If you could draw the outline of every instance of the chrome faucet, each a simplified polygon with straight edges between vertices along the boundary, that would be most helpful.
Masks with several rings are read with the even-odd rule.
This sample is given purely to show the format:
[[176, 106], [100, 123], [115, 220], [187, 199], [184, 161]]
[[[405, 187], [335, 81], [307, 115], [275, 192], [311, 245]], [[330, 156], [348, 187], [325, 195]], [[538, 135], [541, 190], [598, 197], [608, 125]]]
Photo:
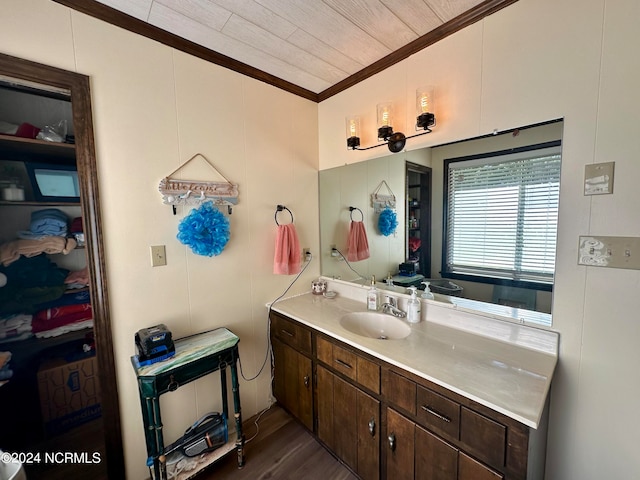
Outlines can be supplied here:
[[396, 317], [401, 318], [406, 317], [406, 313], [398, 308], [397, 303], [397, 298], [391, 296], [385, 295], [384, 298], [384, 303], [380, 306], [380, 310], [384, 313], [390, 314]]

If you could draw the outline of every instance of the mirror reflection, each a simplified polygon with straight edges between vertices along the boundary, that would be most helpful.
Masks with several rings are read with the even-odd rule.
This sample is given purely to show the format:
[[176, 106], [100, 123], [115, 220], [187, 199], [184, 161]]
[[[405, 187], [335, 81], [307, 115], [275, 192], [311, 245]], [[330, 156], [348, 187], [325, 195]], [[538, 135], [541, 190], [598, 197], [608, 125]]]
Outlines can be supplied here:
[[[388, 288], [404, 293], [406, 287], [428, 281], [432, 292], [512, 307], [551, 313], [558, 193], [563, 121], [555, 120], [539, 124], [510, 129], [493, 135], [400, 153], [321, 171], [319, 175], [320, 209], [321, 271], [324, 276], [365, 284], [374, 276]], [[350, 207], [361, 209], [370, 253], [369, 259], [346, 262], [352, 217]], [[384, 236], [379, 225], [380, 209], [375, 209], [375, 193], [395, 199], [394, 212], [398, 223], [393, 233]], [[381, 181], [387, 188], [380, 189]]]

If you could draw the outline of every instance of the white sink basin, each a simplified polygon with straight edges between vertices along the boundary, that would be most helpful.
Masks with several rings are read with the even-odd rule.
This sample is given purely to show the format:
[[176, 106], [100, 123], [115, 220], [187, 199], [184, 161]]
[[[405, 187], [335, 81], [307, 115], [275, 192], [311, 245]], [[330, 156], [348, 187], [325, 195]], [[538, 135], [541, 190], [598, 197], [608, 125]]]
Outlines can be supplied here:
[[340, 323], [343, 327], [351, 332], [361, 336], [378, 339], [402, 339], [408, 336], [411, 332], [409, 325], [404, 321], [391, 315], [373, 312], [355, 312], [341, 316]]

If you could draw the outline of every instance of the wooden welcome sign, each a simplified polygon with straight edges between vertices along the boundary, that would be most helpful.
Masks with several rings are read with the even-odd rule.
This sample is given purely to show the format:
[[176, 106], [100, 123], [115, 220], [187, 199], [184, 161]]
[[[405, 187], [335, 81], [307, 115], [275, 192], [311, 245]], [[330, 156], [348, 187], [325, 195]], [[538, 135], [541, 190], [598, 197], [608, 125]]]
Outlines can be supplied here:
[[[159, 190], [163, 197], [163, 203], [169, 205], [198, 205], [206, 201], [211, 201], [216, 205], [228, 205], [229, 207], [238, 203], [238, 185], [230, 182], [201, 154], [198, 153], [185, 162], [176, 170], [166, 177], [161, 180], [159, 184]], [[225, 182], [215, 181], [201, 181], [172, 179], [171, 176], [177, 172], [192, 160], [198, 156], [202, 157], [213, 170], [226, 181]]]

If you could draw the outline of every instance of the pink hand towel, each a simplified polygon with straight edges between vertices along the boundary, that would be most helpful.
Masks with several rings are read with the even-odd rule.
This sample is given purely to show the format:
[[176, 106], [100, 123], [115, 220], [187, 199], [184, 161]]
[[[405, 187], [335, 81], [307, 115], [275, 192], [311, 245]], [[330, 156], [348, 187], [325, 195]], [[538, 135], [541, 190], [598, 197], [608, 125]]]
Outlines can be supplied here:
[[366, 259], [370, 256], [367, 236], [364, 224], [362, 221], [351, 221], [348, 240], [348, 250], [347, 257], [348, 261], [358, 261]]
[[274, 263], [273, 274], [291, 275], [299, 273], [301, 269], [301, 250], [296, 230], [293, 224], [278, 225], [275, 248]]

